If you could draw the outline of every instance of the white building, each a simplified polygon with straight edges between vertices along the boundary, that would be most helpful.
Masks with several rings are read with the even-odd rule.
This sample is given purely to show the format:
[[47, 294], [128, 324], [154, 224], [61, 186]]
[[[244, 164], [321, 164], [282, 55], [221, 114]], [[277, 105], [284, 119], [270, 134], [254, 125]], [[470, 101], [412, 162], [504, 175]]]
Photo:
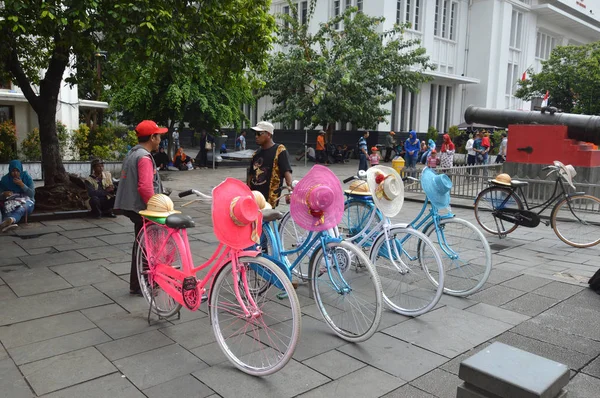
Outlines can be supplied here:
[[[405, 34], [410, 38], [418, 38], [437, 68], [429, 73], [435, 80], [422, 86], [420, 92], [414, 94], [398, 88], [396, 100], [388, 105], [391, 112], [388, 122], [379, 124], [379, 131], [407, 131], [412, 129], [424, 133], [430, 126], [434, 126], [441, 132], [447, 131], [448, 127], [463, 122], [464, 111], [468, 105], [500, 109], [529, 109], [533, 106], [514, 97], [518, 82], [526, 69], [532, 66], [537, 73], [541, 68], [541, 60], [548, 59], [551, 51], [557, 45], [586, 44], [600, 39], [600, 0], [347, 0], [317, 0], [316, 10], [310, 28], [316, 30], [318, 25], [337, 15], [347, 7], [356, 6], [368, 15], [385, 17], [384, 30], [390, 29], [395, 23], [411, 22], [412, 26]], [[262, 98], [256, 107], [246, 109], [248, 116], [254, 124], [270, 106], [270, 99]], [[272, 13], [277, 14], [288, 12], [286, 0], [273, 0]], [[300, 19], [306, 20], [308, 1], [297, 1]]]

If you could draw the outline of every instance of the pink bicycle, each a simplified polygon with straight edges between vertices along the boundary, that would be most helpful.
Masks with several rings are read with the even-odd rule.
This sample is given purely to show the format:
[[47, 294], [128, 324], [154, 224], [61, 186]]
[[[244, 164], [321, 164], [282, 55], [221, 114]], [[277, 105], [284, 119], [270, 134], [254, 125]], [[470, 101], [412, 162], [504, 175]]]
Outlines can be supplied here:
[[[228, 178], [213, 190], [213, 198], [194, 190], [179, 193], [180, 197], [192, 194], [201, 197], [187, 204], [199, 201], [212, 201], [213, 229], [220, 243], [211, 258], [206, 263], [194, 266], [186, 229], [194, 226], [194, 220], [173, 209], [173, 203], [167, 196], [158, 194], [153, 196], [148, 203], [147, 210], [139, 212], [144, 218], [144, 225], [138, 236], [137, 268], [142, 294], [150, 305], [150, 310], [162, 318], [170, 317], [178, 313], [182, 305], [195, 312], [206, 299], [206, 287], [210, 285], [208, 296], [209, 314], [216, 340], [226, 357], [238, 368], [246, 373], [257, 376], [269, 375], [281, 369], [291, 359], [300, 335], [301, 317], [299, 302], [291, 281], [276, 264], [261, 256], [259, 251], [243, 249], [255, 245], [261, 232], [262, 215], [249, 188], [238, 180]], [[201, 280], [197, 276], [198, 271], [209, 269]], [[270, 283], [266, 291], [256, 288], [265, 285], [265, 280]]]

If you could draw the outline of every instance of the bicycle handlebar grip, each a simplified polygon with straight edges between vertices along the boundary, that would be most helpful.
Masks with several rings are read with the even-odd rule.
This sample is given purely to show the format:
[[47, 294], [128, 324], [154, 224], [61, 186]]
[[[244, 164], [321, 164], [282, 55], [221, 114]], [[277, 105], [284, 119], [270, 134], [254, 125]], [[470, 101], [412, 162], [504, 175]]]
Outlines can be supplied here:
[[181, 192], [177, 195], [181, 198], [182, 198], [186, 196], [192, 195], [194, 190], [190, 189], [189, 190]]
[[357, 177], [355, 176], [351, 176], [351, 177], [344, 179], [343, 182], [345, 184], [351, 181]]

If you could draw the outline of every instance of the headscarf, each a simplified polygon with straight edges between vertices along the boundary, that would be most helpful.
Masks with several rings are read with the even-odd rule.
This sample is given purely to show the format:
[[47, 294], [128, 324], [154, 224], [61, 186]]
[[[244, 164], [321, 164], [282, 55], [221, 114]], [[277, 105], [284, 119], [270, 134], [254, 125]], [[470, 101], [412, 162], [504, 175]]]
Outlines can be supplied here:
[[411, 138], [413, 142], [417, 137], [416, 131], [412, 130], [408, 133], [410, 134], [410, 140]]
[[184, 152], [182, 147], [179, 147], [173, 159], [173, 162], [176, 162], [177, 157], [179, 156], [181, 157], [181, 161], [185, 161], [186, 157], [186, 156]]
[[434, 140], [429, 138], [428, 143], [429, 150], [434, 150], [436, 148], [436, 144]]
[[28, 187], [33, 188], [34, 186], [33, 180], [29, 174], [25, 171], [23, 171], [23, 167], [21, 162], [17, 159], [10, 161], [8, 173], [1, 178], [0, 183], [6, 190], [11, 191], [15, 193], [25, 193], [25, 191], [19, 186], [13, 182], [13, 178], [11, 174], [11, 170], [18, 169], [20, 172], [20, 178], [24, 184]]
[[451, 140], [449, 134], [444, 134], [443, 137], [443, 142], [442, 149], [445, 151], [451, 151], [455, 150], [455, 146]]

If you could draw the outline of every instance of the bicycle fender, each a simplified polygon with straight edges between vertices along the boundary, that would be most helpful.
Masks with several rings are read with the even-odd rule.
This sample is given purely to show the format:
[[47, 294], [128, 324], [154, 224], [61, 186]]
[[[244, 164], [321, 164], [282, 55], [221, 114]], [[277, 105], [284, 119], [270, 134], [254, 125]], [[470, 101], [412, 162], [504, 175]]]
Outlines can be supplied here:
[[566, 197], [568, 198], [579, 195], [586, 195], [586, 192], [575, 192], [573, 193], [567, 194]]

